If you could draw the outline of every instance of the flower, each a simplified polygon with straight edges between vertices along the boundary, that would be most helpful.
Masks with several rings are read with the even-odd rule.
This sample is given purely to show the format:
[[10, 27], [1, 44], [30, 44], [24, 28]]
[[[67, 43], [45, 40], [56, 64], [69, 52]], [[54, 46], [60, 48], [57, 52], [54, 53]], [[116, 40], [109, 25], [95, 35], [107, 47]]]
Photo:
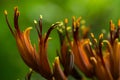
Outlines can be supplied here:
[[[120, 78], [120, 50], [119, 52], [120, 48], [120, 43], [118, 39], [119, 38], [120, 30], [120, 19], [118, 22], [118, 28], [116, 28], [112, 22], [111, 20], [110, 23], [110, 36], [108, 40], [104, 40], [103, 38], [103, 34], [102, 33], [99, 37], [99, 41], [98, 41], [95, 39], [93, 34], [91, 34], [92, 40], [93, 38], [93, 43], [94, 49], [92, 50], [90, 49], [92, 48], [88, 47], [89, 53], [93, 53], [91, 57], [90, 57], [92, 65], [93, 65], [94, 69], [94, 73], [97, 79], [100, 80], [119, 80]], [[107, 44], [106, 45], [106, 46], [103, 45]], [[105, 49], [103, 48], [104, 46], [105, 48]]]
[[[14, 12], [14, 28], [16, 29], [12, 29], [7, 17], [7, 12], [5, 9], [5, 15], [6, 21], [11, 32], [15, 39], [21, 56], [24, 61], [32, 70], [27, 75], [27, 80], [30, 80], [31, 75], [33, 70], [41, 75], [48, 80], [67, 80], [69, 76], [70, 75], [74, 77], [75, 79], [80, 80], [84, 79], [82, 75], [80, 74], [78, 70], [79, 70], [87, 77], [97, 80], [120, 80], [120, 43], [119, 39], [120, 31], [120, 19], [118, 22], [118, 27], [116, 28], [111, 19], [110, 24], [110, 35], [108, 39], [104, 39], [104, 34], [102, 33], [100, 34], [98, 39], [96, 39], [93, 33], [91, 33], [89, 38], [88, 34], [89, 36], [89, 28], [87, 27], [81, 27], [80, 20], [81, 22], [81, 17], [77, 18], [76, 20], [74, 16], [72, 19], [72, 27], [68, 27], [68, 19], [65, 19], [64, 24], [61, 24], [61, 22], [57, 22], [50, 27], [45, 35], [42, 34], [42, 17], [41, 15], [39, 21], [34, 20], [35, 27], [37, 31], [38, 35], [38, 51], [36, 50], [36, 46], [31, 44], [30, 38], [29, 37], [30, 31], [33, 27], [29, 27], [22, 32], [19, 28], [18, 22], [18, 18], [20, 14], [17, 7], [15, 7]], [[56, 28], [57, 28], [60, 39], [60, 51], [57, 51], [58, 56], [56, 57], [51, 70], [48, 59], [47, 52], [47, 45], [51, 31]], [[61, 68], [61, 64], [62, 66], [64, 68]]]
[[[17, 7], [15, 7], [14, 10], [14, 26], [15, 30], [11, 29], [13, 28], [11, 27], [7, 17], [7, 12], [5, 9], [5, 13], [6, 21], [11, 32], [15, 38], [16, 40], [17, 46], [19, 50], [21, 56], [25, 63], [31, 68], [35, 71], [42, 75], [44, 77], [49, 80], [52, 80], [53, 76], [52, 71], [51, 71], [47, 55], [47, 44], [50, 33], [59, 23], [53, 24], [49, 29], [46, 35], [42, 35], [42, 18], [40, 17], [39, 23], [39, 27], [36, 26], [36, 27], [38, 34], [39, 38], [38, 43], [39, 41], [38, 47], [39, 45], [39, 49], [37, 52], [36, 49], [35, 45], [32, 45], [30, 41], [29, 34], [30, 34], [30, 30], [33, 28], [29, 27], [27, 29], [26, 28], [24, 32], [21, 32], [19, 28], [18, 21], [19, 14], [20, 14]], [[37, 24], [37, 21], [34, 21], [35, 24]]]
[[[83, 31], [82, 39], [79, 38], [79, 34], [80, 22], [81, 17], [79, 18], [75, 21], [75, 17], [73, 17], [72, 26], [72, 31], [70, 30], [68, 30], [68, 25], [67, 27], [68, 21], [69, 20], [65, 19], [65, 32], [63, 33], [63, 30], [61, 34], [59, 32], [62, 46], [61, 51], [61, 55], [63, 59], [62, 63], [64, 64], [62, 65], [66, 64], [65, 61], [67, 60], [64, 60], [68, 57], [66, 55], [69, 53], [73, 55], [74, 57], [74, 62], [77, 67], [88, 76], [92, 76], [92, 66], [90, 62], [90, 60], [86, 53], [84, 49], [84, 45], [85, 45], [87, 41], [88, 43], [87, 35], [89, 31], [89, 30], [88, 28], [84, 28]], [[81, 79], [82, 79], [81, 75], [77, 74], [79, 73], [75, 71], [78, 76], [74, 78]], [[73, 70], [77, 70], [75, 68], [75, 65], [73, 69]], [[72, 37], [73, 37], [72, 41], [70, 38]], [[67, 37], [67, 43], [65, 40]], [[63, 36], [64, 36], [64, 34], [66, 34], [64, 38]], [[70, 71], [68, 70], [67, 70], [68, 72]], [[72, 72], [70, 73], [74, 72], [71, 70]], [[70, 36], [71, 34], [72, 36]], [[63, 37], [64, 39], [62, 39]], [[72, 76], [74, 76], [73, 74]], [[61, 29], [60, 30], [61, 32]]]
[[[89, 30], [88, 28], [84, 28], [82, 32], [81, 33], [83, 32], [82, 36], [81, 34], [80, 36], [80, 19], [82, 18], [78, 18], [76, 21], [75, 17], [73, 17], [72, 24], [72, 31], [66, 29], [69, 27], [67, 26], [68, 22], [67, 18], [65, 21], [65, 27], [64, 27], [61, 29], [59, 29], [60, 40], [61, 44], [61, 56], [60, 56], [62, 60], [61, 61], [62, 65], [63, 63], [63, 67], [66, 63], [65, 62], [67, 57], [66, 55], [68, 52], [69, 49], [72, 54], [73, 54], [74, 58], [74, 62], [76, 67], [81, 71], [88, 77], [92, 79], [103, 80], [119, 80], [120, 78], [120, 44], [119, 40], [120, 28], [120, 19], [118, 23], [118, 28], [116, 28], [112, 22], [111, 20], [110, 23], [110, 35], [109, 39], [103, 39], [103, 33], [100, 34], [98, 40], [95, 38], [93, 33], [90, 34], [91, 38], [87, 37]], [[73, 37], [72, 39], [70, 38]], [[81, 77], [80, 79], [82, 79]], [[69, 70], [68, 71], [69, 73]]]
[[67, 40], [68, 37], [69, 39], [70, 34], [68, 35], [67, 31], [70, 31], [71, 29], [71, 28], [67, 26], [68, 21], [67, 17], [64, 21], [64, 25], [61, 25], [61, 27], [58, 27], [58, 31], [61, 47], [60, 52], [57, 52], [60, 59], [60, 61], [62, 65], [64, 68], [64, 74], [67, 76], [71, 75], [72, 76], [76, 79], [79, 80], [77, 79], [81, 80], [82, 78], [80, 74], [78, 72], [74, 65], [74, 59], [75, 61], [74, 57], [75, 57], [73, 53], [70, 48], [70, 45], [68, 44], [71, 44], [70, 40]]

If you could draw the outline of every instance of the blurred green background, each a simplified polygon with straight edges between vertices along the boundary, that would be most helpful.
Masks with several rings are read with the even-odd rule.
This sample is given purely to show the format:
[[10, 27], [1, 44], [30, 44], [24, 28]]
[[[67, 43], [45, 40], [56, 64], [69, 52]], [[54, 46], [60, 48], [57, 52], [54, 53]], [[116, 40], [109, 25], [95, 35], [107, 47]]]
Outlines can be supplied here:
[[[8, 17], [11, 24], [13, 27], [13, 17], [14, 9], [12, 9], [16, 6], [18, 6], [20, 12], [19, 23], [21, 30], [23, 30], [27, 27], [32, 26], [33, 28], [31, 31], [31, 40], [33, 44], [35, 43], [37, 47], [37, 35], [36, 31], [34, 27], [33, 21], [34, 19], [38, 20], [40, 14], [43, 15], [43, 32], [45, 32], [48, 28], [52, 24], [58, 21], [62, 21], [65, 19], [63, 18], [68, 18], [71, 23], [71, 18], [72, 16], [76, 16], [77, 17], [82, 16], [82, 19], [84, 19], [86, 23], [86, 26], [90, 26], [91, 28], [91, 30], [95, 35], [97, 38], [97, 35], [101, 33], [103, 29], [109, 30], [109, 21], [112, 19], [116, 25], [117, 23], [117, 22], [120, 17], [120, 0], [25, 0], [0, 0], [0, 80], [24, 80], [24, 78], [26, 74], [29, 70], [29, 68], [25, 65], [20, 56], [16, 46], [15, 40], [11, 34], [9, 30], [5, 21], [4, 13], [4, 9], [8, 11]], [[50, 61], [50, 65], [52, 65], [52, 63], [56, 54], [56, 49], [59, 49], [59, 40], [55, 30], [51, 33], [52, 40], [49, 41], [48, 49], [48, 53]], [[33, 80], [44, 80], [41, 76], [35, 73], [34, 72], [32, 79]], [[106, 32], [105, 36], [107, 34]]]

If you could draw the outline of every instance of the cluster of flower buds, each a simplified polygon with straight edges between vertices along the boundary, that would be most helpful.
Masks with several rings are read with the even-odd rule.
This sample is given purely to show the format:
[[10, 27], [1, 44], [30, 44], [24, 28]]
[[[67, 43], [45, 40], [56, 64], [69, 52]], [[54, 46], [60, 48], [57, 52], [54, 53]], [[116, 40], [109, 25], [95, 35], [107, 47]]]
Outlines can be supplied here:
[[[20, 14], [17, 7], [15, 7], [14, 12], [14, 28], [16, 29], [12, 29], [7, 17], [7, 12], [5, 9], [5, 17], [9, 28], [15, 39], [21, 56], [25, 63], [34, 71], [38, 73], [46, 79], [49, 80], [68, 80], [68, 77], [71, 76], [76, 80], [82, 80], [84, 79], [83, 75], [91, 79], [96, 80], [120, 80], [120, 44], [119, 40], [120, 30], [120, 19], [116, 28], [112, 21], [110, 21], [110, 35], [108, 39], [103, 39], [103, 33], [99, 35], [99, 39], [97, 40], [92, 32], [89, 37], [89, 28], [84, 26], [81, 30], [81, 17], [77, 19], [76, 20], [74, 16], [72, 19], [72, 27], [68, 27], [68, 19], [65, 19], [63, 25], [60, 21], [54, 24], [50, 27], [45, 35], [42, 34], [42, 17], [41, 15], [39, 21], [34, 20], [35, 27], [38, 34], [38, 51], [36, 50], [36, 46], [31, 44], [29, 36], [30, 30], [33, 28], [29, 27], [23, 32], [19, 29], [18, 20], [19, 14]], [[61, 46], [60, 50], [57, 50], [57, 57], [55, 57], [55, 60], [53, 64], [52, 69], [50, 67], [48, 58], [47, 53], [47, 45], [51, 31], [56, 28], [57, 30], [59, 35], [60, 41], [60, 46]], [[26, 80], [30, 80], [31, 75], [32, 71], [27, 75]]]

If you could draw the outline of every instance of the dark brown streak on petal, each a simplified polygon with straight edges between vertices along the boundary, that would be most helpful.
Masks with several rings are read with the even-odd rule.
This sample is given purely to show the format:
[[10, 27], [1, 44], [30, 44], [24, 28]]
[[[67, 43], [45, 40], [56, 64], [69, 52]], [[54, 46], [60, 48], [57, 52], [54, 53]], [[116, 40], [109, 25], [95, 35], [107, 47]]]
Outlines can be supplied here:
[[16, 30], [19, 35], [20, 31], [18, 23], [18, 18], [20, 14], [17, 7], [15, 7], [14, 10], [14, 25]]
[[74, 27], [73, 32], [73, 36], [75, 41], [79, 40], [79, 29], [80, 28], [76, 27], [75, 26], [76, 23], [74, 23], [73, 29]]
[[103, 43], [103, 35], [102, 33], [99, 37], [99, 53], [98, 54], [102, 62], [103, 67], [104, 67], [106, 72], [109, 79], [109, 80], [113, 80], [112, 77], [112, 76], [109, 69], [107, 67], [107, 65], [106, 65], [104, 60], [103, 57], [102, 47]]
[[85, 48], [87, 54], [88, 52], [89, 57], [96, 57], [94, 53], [90, 44], [89, 42], [88, 44], [86, 44]]
[[79, 40], [79, 33], [80, 21], [81, 18], [78, 18], [75, 22], [75, 17], [73, 15], [73, 19], [72, 17], [73, 20], [72, 25], [73, 30], [72, 28], [73, 34], [73, 38], [74, 36], [75, 41]]
[[73, 51], [68, 50], [70, 51], [66, 54], [66, 62], [64, 68], [64, 72], [67, 77], [71, 72], [74, 66], [74, 56], [72, 52]]
[[[75, 40], [75, 32], [76, 28], [75, 17], [73, 15], [72, 20], [72, 29], [73, 37]], [[77, 35], [77, 34], [76, 33], [76, 35]]]
[[[109, 41], [107, 40], [103, 40], [104, 43], [106, 43], [107, 49], [109, 53], [109, 57], [110, 57], [108, 61], [109, 61], [110, 66], [112, 66], [113, 66], [114, 63], [113, 50], [113, 49]], [[113, 71], [113, 67], [112, 68], [110, 67], [111, 70], [112, 73]]]
[[79, 40], [79, 28], [77, 26], [74, 32], [74, 38], [76, 41]]
[[[114, 24], [111, 19], [110, 24], [110, 40], [112, 47], [114, 42], [115, 41], [116, 29]], [[117, 37], [117, 36], [116, 35], [116, 37]]]

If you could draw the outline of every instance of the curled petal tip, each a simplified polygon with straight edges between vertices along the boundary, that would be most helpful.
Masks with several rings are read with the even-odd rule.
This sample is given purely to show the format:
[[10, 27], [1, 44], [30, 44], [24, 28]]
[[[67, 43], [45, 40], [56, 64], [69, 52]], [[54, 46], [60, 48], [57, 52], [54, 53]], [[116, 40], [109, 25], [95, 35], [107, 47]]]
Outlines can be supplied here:
[[27, 30], [31, 30], [32, 28], [33, 27], [28, 27]]
[[95, 57], [90, 57], [91, 62], [92, 60], [96, 65], [97, 63], [97, 59], [96, 61]]
[[29, 27], [23, 32], [25, 33], [31, 30], [32, 28], [33, 27]]

